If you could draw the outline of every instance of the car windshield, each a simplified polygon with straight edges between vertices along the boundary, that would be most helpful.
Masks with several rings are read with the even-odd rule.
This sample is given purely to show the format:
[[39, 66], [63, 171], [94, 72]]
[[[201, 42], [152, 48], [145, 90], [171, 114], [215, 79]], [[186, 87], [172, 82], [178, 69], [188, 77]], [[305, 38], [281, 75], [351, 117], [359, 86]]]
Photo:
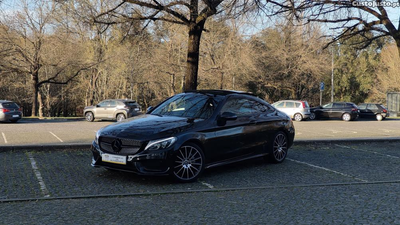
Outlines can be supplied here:
[[213, 113], [219, 101], [217, 99], [219, 98], [212, 97], [204, 94], [190, 93], [188, 94], [181, 94], [174, 96], [163, 103], [153, 110], [150, 114], [154, 115], [169, 116], [173, 116], [189, 118], [193, 118], [206, 119], [210, 117]]

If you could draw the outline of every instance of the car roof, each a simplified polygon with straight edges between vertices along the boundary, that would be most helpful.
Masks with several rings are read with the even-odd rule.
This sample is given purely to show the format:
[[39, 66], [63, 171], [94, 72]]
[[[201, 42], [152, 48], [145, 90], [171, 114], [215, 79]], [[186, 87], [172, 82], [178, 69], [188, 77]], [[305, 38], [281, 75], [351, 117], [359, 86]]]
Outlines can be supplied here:
[[251, 93], [242, 91], [228, 90], [193, 90], [191, 91], [185, 91], [185, 93], [200, 93], [205, 94], [220, 95], [224, 95], [239, 94], [255, 96], [257, 96]]
[[137, 102], [135, 100], [129, 99], [106, 99], [101, 101], [115, 101], [130, 102]]
[[0, 103], [12, 102], [14, 101], [6, 100], [0, 100]]

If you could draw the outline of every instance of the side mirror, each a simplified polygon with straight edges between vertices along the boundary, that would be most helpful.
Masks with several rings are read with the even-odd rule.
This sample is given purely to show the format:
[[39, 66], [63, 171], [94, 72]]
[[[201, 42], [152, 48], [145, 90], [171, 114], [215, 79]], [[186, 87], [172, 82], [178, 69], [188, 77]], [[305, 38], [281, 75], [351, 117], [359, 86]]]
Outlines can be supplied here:
[[154, 107], [153, 106], [149, 106], [146, 111], [146, 113], [149, 113]]
[[222, 126], [224, 126], [226, 123], [226, 121], [231, 120], [235, 120], [237, 119], [237, 115], [235, 113], [229, 112], [225, 112], [223, 113], [219, 116], [217, 121], [217, 125]]
[[96, 105], [96, 107], [102, 107], [100, 105]]

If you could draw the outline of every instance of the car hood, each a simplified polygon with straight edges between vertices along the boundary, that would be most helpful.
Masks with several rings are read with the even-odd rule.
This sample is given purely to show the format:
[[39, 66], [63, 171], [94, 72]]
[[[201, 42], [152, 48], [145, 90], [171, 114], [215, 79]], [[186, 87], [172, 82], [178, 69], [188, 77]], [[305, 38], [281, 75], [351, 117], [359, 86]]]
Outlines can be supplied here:
[[167, 116], [159, 116], [147, 114], [142, 115], [138, 116], [120, 122], [109, 125], [103, 128], [100, 133], [101, 136], [109, 136], [122, 138], [126, 138], [144, 141], [151, 140], [168, 136], [173, 136], [192, 127], [196, 121], [188, 122], [187, 118]]
[[94, 106], [87, 106], [83, 108], [85, 109], [84, 110], [97, 108]]

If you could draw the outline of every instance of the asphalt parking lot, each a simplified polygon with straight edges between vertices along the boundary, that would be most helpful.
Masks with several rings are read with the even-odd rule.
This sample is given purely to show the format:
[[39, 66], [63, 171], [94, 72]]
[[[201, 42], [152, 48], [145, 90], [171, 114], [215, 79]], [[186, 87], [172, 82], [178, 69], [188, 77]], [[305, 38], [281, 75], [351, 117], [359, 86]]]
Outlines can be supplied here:
[[398, 203], [400, 199], [400, 141], [368, 142], [357, 143], [334, 141], [329, 143], [296, 143], [290, 151], [287, 160], [281, 164], [269, 164], [261, 160], [252, 160], [207, 170], [197, 182], [187, 184], [175, 183], [167, 177], [145, 177], [127, 173], [110, 171], [90, 166], [90, 153], [88, 149], [70, 149], [54, 151], [23, 149], [0, 152], [1, 169], [0, 204], [1, 224], [8, 224], [140, 224], [400, 224], [400, 207]]
[[[111, 121], [97, 121], [92, 123], [81, 120], [31, 120], [27, 119], [14, 123], [0, 123], [0, 146], [55, 145], [67, 145], [82, 144], [89, 145], [94, 138], [96, 131], [100, 128], [115, 122]], [[356, 121], [345, 122], [341, 120], [323, 120], [294, 122], [296, 130], [295, 141], [324, 140], [342, 140], [365, 139], [399, 139], [400, 135], [400, 119], [389, 119], [382, 121], [360, 119]]]

